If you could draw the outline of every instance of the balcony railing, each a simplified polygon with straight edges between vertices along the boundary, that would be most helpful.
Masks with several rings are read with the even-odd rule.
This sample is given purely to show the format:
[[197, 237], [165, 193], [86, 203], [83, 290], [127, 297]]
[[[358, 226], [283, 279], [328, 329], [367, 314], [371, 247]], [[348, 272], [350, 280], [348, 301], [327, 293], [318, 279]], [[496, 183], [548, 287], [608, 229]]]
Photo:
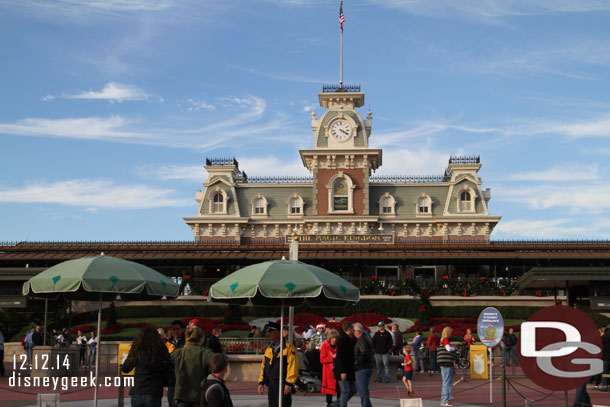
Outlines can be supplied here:
[[263, 354], [266, 348], [271, 342], [269, 338], [237, 338], [221, 337], [220, 340], [222, 347], [227, 354]]

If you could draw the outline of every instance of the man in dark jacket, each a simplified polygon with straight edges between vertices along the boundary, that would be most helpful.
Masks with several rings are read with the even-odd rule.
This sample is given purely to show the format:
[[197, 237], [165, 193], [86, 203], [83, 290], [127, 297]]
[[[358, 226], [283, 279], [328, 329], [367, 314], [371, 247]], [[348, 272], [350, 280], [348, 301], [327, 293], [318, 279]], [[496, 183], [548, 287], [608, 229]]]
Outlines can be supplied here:
[[353, 326], [351, 322], [345, 322], [342, 327], [342, 331], [337, 342], [337, 351], [335, 360], [334, 373], [335, 378], [339, 384], [340, 388], [339, 407], [346, 407], [349, 400], [356, 392], [355, 358], [353, 334]]
[[391, 335], [385, 328], [385, 323], [381, 320], [378, 324], [379, 330], [373, 335], [372, 342], [377, 371], [377, 377], [376, 382], [382, 383], [382, 368], [385, 372], [386, 383], [390, 382], [389, 354], [393, 344], [393, 340]]
[[516, 352], [517, 338], [514, 334], [514, 331], [511, 327], [503, 337], [502, 341], [504, 345], [503, 352], [503, 356], [504, 366], [509, 366], [511, 358], [514, 362], [514, 366], [519, 366], [518, 359]]
[[222, 353], [222, 347], [221, 343], [219, 339], [222, 333], [222, 329], [217, 327], [212, 329], [212, 334], [207, 336], [206, 338], [207, 342], [206, 346], [210, 348], [211, 349], [213, 353]]
[[[602, 352], [603, 370], [602, 375], [606, 375], [610, 374], [610, 324], [606, 328], [602, 337]], [[601, 390], [605, 391], [609, 391], [609, 386], [610, 380], [607, 376], [602, 379], [602, 385]]]
[[360, 396], [362, 407], [372, 407], [369, 394], [369, 384], [372, 372], [373, 362], [373, 352], [372, 343], [368, 333], [364, 331], [364, 327], [359, 323], [354, 323], [354, 335], [357, 339], [355, 347], [355, 367], [357, 379], [357, 389]]

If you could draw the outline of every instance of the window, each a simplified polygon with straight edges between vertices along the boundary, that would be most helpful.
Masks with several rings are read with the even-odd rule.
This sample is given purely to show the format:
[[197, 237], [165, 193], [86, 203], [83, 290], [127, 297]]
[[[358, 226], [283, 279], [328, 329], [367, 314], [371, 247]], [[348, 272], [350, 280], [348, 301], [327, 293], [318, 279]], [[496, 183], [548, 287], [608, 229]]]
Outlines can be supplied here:
[[421, 195], [417, 200], [417, 214], [420, 215], [431, 215], [431, 211], [432, 201], [430, 197], [426, 195]]
[[216, 192], [213, 197], [213, 201], [212, 212], [215, 213], [223, 213], [224, 211], [224, 197], [222, 193], [220, 192]]
[[264, 214], [266, 205], [265, 204], [264, 199], [260, 198], [256, 198], [254, 202], [254, 214]]
[[378, 202], [379, 204], [379, 215], [391, 216], [395, 215], [395, 206], [396, 202], [393, 196], [386, 192], [384, 195], [382, 195]]
[[459, 211], [462, 212], [470, 212], [474, 210], [474, 203], [472, 199], [472, 195], [468, 190], [464, 190], [460, 193], [459, 200]]
[[292, 198], [290, 201], [290, 214], [296, 215], [301, 214], [301, 200], [298, 198]]
[[333, 207], [335, 211], [341, 211], [349, 209], [349, 187], [347, 181], [343, 178], [338, 178], [334, 184], [333, 193], [334, 191]]

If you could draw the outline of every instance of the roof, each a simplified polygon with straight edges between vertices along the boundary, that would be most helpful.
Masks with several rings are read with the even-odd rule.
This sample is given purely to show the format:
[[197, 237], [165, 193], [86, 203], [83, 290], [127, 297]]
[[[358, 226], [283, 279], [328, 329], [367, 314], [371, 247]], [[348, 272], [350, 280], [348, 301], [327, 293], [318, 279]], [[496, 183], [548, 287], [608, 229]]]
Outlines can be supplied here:
[[536, 267], [531, 269], [523, 275], [519, 281], [519, 289], [532, 288], [565, 288], [569, 281], [569, 286], [588, 286], [591, 281], [610, 281], [610, 267]]

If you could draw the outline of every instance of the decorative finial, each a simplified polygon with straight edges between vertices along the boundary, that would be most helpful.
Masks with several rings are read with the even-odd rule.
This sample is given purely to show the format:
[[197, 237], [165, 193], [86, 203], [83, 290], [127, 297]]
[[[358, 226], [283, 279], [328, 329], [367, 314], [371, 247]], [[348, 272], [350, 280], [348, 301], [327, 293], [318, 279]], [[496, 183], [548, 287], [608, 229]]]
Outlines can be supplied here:
[[373, 118], [372, 113], [372, 111], [370, 109], [370, 107], [367, 113], [367, 119], [369, 119], [369, 120]]
[[317, 117], [316, 112], [315, 110], [312, 110], [311, 114], [311, 118], [314, 119]]

